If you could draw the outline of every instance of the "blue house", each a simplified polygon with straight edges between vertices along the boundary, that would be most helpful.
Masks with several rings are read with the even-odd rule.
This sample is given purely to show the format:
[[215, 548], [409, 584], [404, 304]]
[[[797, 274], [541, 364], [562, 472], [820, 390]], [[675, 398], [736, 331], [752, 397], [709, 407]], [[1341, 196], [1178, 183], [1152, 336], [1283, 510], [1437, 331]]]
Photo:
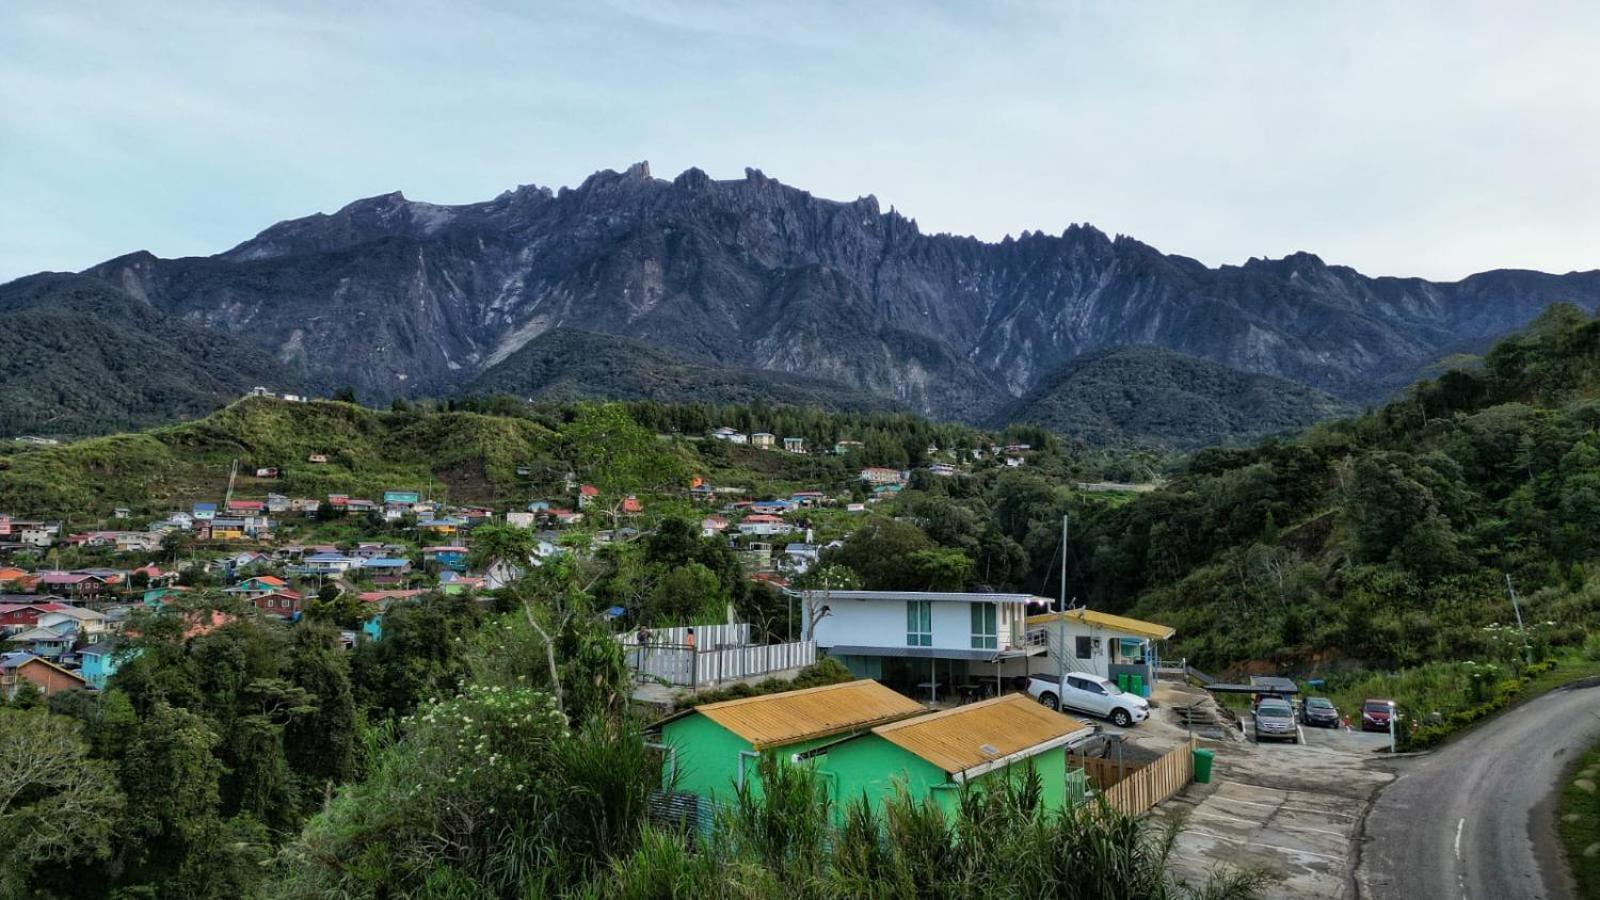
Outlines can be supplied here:
[[118, 670], [120, 663], [132, 658], [138, 651], [113, 638], [89, 645], [79, 651], [81, 662], [80, 674], [91, 687], [97, 690], [104, 690], [109, 679]]
[[424, 562], [440, 568], [447, 569], [458, 572], [464, 572], [468, 564], [468, 549], [464, 546], [451, 545], [445, 546], [424, 547], [422, 551]]
[[217, 504], [213, 503], [194, 503], [192, 511], [193, 518], [197, 520], [211, 520], [215, 518], [217, 510]]
[[402, 575], [410, 572], [411, 566], [410, 559], [380, 557], [368, 559], [362, 562], [361, 568], [368, 569], [384, 574]]

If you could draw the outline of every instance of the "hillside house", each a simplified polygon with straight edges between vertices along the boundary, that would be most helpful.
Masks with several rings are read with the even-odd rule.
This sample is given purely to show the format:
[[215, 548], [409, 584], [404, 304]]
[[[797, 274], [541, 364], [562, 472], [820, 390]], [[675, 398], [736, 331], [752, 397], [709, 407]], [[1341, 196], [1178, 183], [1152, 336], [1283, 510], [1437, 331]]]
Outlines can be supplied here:
[[869, 485], [900, 485], [905, 479], [905, 474], [900, 470], [883, 467], [867, 467], [860, 470], [859, 479]]
[[122, 662], [135, 656], [137, 651], [122, 640], [112, 637], [79, 649], [80, 667], [78, 674], [83, 678], [89, 687], [98, 690], [104, 690], [110, 677], [115, 674]]
[[537, 516], [532, 512], [526, 512], [513, 511], [505, 513], [505, 524], [509, 526], [524, 529], [529, 529], [533, 528], [537, 520]]
[[303, 572], [310, 574], [329, 575], [340, 575], [359, 565], [360, 560], [337, 553], [318, 553], [305, 557], [302, 561], [300, 568]]
[[1172, 638], [1176, 629], [1160, 624], [1082, 608], [1031, 616], [1026, 623], [1034, 643], [1047, 647], [1047, 655], [1027, 659], [1025, 668], [1019, 667], [1017, 674], [1056, 674], [1062, 670], [1086, 672], [1117, 681], [1119, 676], [1139, 676], [1147, 690], [1154, 685], [1159, 659], [1157, 643]]
[[739, 532], [746, 536], [766, 536], [791, 533], [797, 529], [777, 515], [753, 514], [744, 517], [737, 526]]
[[762, 432], [751, 434], [750, 439], [751, 446], [760, 449], [772, 449], [776, 442], [776, 436], [770, 433]]
[[468, 562], [468, 548], [460, 545], [447, 545], [443, 546], [423, 547], [422, 552], [424, 564], [429, 566], [461, 572], [466, 570]]
[[73, 638], [70, 633], [64, 634], [55, 630], [37, 626], [10, 635], [5, 639], [8, 646], [15, 650], [23, 651], [47, 660], [58, 661], [67, 654], [73, 644]]
[[599, 490], [596, 486], [589, 484], [582, 484], [578, 489], [578, 506], [579, 510], [588, 508], [590, 504], [596, 501], [599, 495]]
[[316, 465], [322, 465], [329, 463], [329, 456], [324, 453], [310, 453], [307, 458], [308, 463]]
[[702, 536], [707, 538], [714, 537], [723, 532], [727, 529], [729, 524], [726, 518], [719, 516], [709, 516], [701, 519], [701, 526]]
[[1026, 626], [1029, 603], [1048, 602], [1026, 594], [844, 590], [803, 592], [804, 621], [816, 623], [810, 638], [859, 677], [875, 678], [907, 692], [926, 692], [933, 701], [960, 685], [1001, 678], [1006, 662], [1044, 654], [1044, 644], [1030, 641]]
[[287, 582], [275, 576], [267, 575], [262, 575], [249, 578], [231, 587], [224, 589], [224, 593], [240, 596], [246, 599], [250, 599], [283, 590], [287, 588]]
[[668, 785], [676, 775], [676, 789], [712, 800], [729, 801], [748, 778], [753, 778], [759, 753], [776, 749], [788, 754], [800, 753], [872, 727], [923, 713], [923, 706], [873, 681], [855, 681], [701, 705], [658, 722], [662, 745], [669, 747], [665, 775]]
[[277, 467], [256, 467], [254, 477], [261, 479], [276, 479], [279, 475], [279, 471]]
[[382, 502], [387, 507], [398, 507], [407, 509], [413, 507], [420, 502], [420, 493], [415, 491], [391, 490], [384, 492]]
[[109, 591], [109, 581], [107, 577], [86, 572], [69, 572], [54, 570], [39, 573], [36, 590], [60, 595], [76, 603], [91, 603], [99, 600]]
[[215, 518], [217, 511], [217, 504], [206, 502], [198, 502], [193, 504], [192, 511], [193, 519], [197, 521], [208, 521]]
[[0, 514], [0, 549], [15, 549], [46, 548], [52, 545], [60, 533], [60, 524], [41, 520], [27, 520], [15, 518], [7, 514]]
[[799, 437], [785, 437], [783, 440], [783, 447], [786, 452], [797, 454], [806, 454], [806, 449], [804, 439]]
[[1090, 723], [1050, 710], [1024, 694], [1012, 694], [886, 723], [799, 755], [824, 773], [823, 783], [832, 791], [836, 810], [841, 816], [850, 803], [862, 797], [880, 815], [885, 804], [904, 789], [913, 801], [932, 801], [950, 818], [957, 812], [963, 785], [982, 786], [1011, 776], [1022, 766], [1032, 766], [1038, 776], [1042, 806], [1052, 811], [1067, 808], [1082, 800], [1087, 792], [1081, 773], [1069, 775], [1066, 758], [1068, 749], [1085, 743], [1096, 731]]
[[8, 702], [14, 700], [24, 683], [31, 683], [47, 698], [67, 690], [81, 690], [88, 684], [81, 676], [58, 665], [29, 653], [20, 651], [0, 655], [0, 696]]
[[748, 442], [748, 436], [730, 427], [724, 426], [714, 430], [711, 435], [714, 439], [725, 441], [732, 444], [743, 445]]
[[105, 613], [92, 609], [72, 607], [42, 612], [36, 620], [37, 627], [50, 630], [69, 638], [69, 646], [76, 645], [82, 647], [97, 643], [110, 633], [109, 617]]
[[302, 610], [303, 598], [300, 592], [285, 589], [249, 597], [253, 605], [267, 614], [286, 619], [295, 619]]

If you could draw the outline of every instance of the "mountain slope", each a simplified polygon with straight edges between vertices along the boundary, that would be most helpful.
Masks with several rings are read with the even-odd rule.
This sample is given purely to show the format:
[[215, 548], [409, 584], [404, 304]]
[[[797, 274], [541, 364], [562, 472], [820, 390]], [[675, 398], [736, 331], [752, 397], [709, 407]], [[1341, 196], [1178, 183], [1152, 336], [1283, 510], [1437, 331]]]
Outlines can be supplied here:
[[814, 406], [833, 411], [889, 411], [898, 407], [891, 400], [822, 380], [756, 370], [724, 368], [686, 362], [638, 340], [569, 328], [560, 328], [542, 334], [486, 370], [465, 389], [468, 394], [505, 393], [539, 400], [564, 401], [591, 399], [650, 400], [668, 403], [750, 404], [758, 401], [799, 406]]
[[1013, 422], [1037, 424], [1092, 446], [1131, 446], [1181, 450], [1246, 442], [1268, 434], [1296, 431], [1315, 422], [1353, 412], [1352, 405], [1312, 388], [1277, 377], [1244, 372], [1172, 351], [1149, 347], [1126, 347], [1086, 354], [1045, 377], [1034, 390], [996, 415], [996, 428]]
[[633, 337], [697, 362], [819, 377], [884, 396], [934, 416], [982, 421], [1065, 362], [1098, 348], [1157, 345], [1247, 371], [1283, 376], [1351, 399], [1384, 396], [1447, 350], [1475, 348], [1522, 325], [1553, 300], [1568, 300], [1588, 310], [1600, 304], [1600, 273], [1492, 272], [1451, 283], [1365, 276], [1305, 254], [1214, 269], [1084, 225], [992, 243], [948, 235], [929, 235], [870, 196], [846, 203], [823, 200], [748, 169], [743, 179], [716, 181], [694, 168], [667, 182], [639, 164], [622, 173], [604, 170], [571, 190], [522, 187], [480, 204], [441, 206], [411, 201], [397, 193], [357, 201], [334, 213], [281, 223], [217, 257], [165, 260], [140, 252], [95, 266], [89, 273], [189, 322], [240, 336], [302, 371], [321, 390], [352, 383], [366, 399], [451, 393], [550, 328], [572, 327]]
[[230, 336], [167, 317], [141, 302], [92, 278], [52, 274], [28, 277], [0, 286], [0, 434], [80, 435], [129, 428], [202, 415], [260, 384], [293, 390], [301, 379], [262, 351]]

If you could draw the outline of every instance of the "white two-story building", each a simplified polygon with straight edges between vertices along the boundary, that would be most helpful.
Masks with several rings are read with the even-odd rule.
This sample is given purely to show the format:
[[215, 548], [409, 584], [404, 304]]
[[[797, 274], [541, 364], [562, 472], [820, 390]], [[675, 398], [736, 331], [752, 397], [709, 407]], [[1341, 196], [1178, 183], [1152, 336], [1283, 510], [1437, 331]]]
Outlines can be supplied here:
[[859, 677], [876, 679], [911, 695], [938, 699], [952, 695], [956, 690], [994, 686], [1003, 674], [1025, 671], [1027, 658], [1045, 653], [1043, 643], [1030, 643], [1027, 622], [1030, 604], [1043, 609], [1049, 600], [1026, 594], [835, 590], [801, 592], [806, 622], [817, 645]]

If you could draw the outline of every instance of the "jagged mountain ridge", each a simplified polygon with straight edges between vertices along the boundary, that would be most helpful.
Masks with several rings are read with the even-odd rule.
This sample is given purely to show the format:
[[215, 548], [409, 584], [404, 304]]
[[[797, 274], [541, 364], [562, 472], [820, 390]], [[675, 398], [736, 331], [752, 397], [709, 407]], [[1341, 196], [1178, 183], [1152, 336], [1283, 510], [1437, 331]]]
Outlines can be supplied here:
[[1161, 346], [1247, 371], [1278, 375], [1352, 399], [1382, 396], [1445, 351], [1482, 344], [1529, 321], [1546, 303], [1565, 299], [1590, 310], [1600, 303], [1600, 274], [1496, 271], [1449, 283], [1365, 276], [1306, 254], [1215, 268], [1083, 225], [988, 244], [970, 237], [923, 234], [913, 221], [867, 197], [848, 203], [823, 200], [748, 169], [744, 179], [717, 182], [694, 168], [667, 182], [639, 164], [621, 173], [603, 170], [575, 188], [520, 187], [487, 202], [454, 206], [417, 203], [395, 193], [353, 202], [337, 212], [284, 222], [216, 257], [163, 260], [143, 252], [115, 259], [87, 271], [169, 313], [238, 336], [270, 351], [324, 389], [353, 383], [365, 398], [452, 393], [544, 331], [563, 326], [634, 337], [706, 364], [769, 370], [832, 380], [893, 399], [933, 416], [983, 421], [1063, 363], [1095, 349], [1133, 344]]

